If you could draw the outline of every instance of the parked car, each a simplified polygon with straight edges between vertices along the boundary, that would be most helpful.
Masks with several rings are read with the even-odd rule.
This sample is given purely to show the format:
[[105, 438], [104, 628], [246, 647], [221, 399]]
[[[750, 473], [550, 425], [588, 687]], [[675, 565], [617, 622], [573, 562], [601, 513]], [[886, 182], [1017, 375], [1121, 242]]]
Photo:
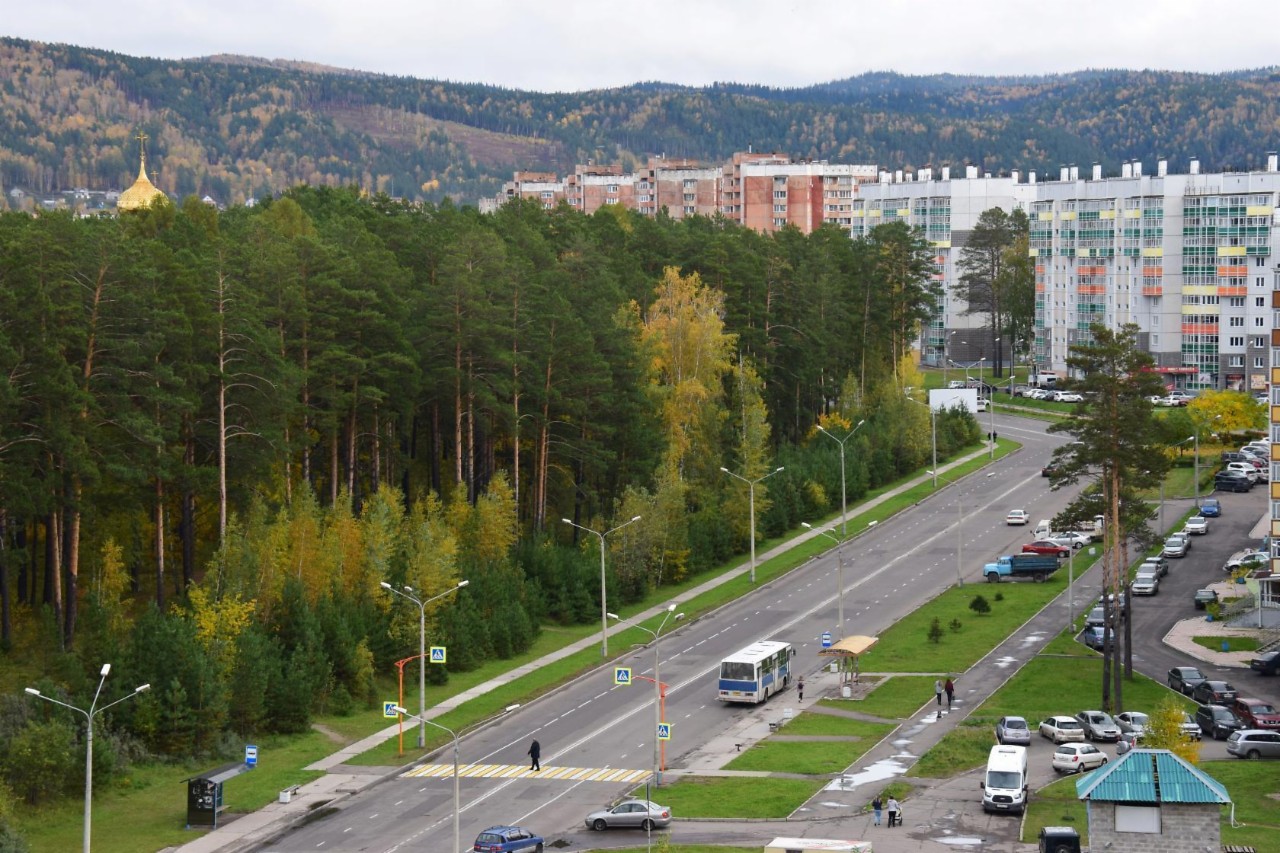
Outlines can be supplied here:
[[1239, 461], [1237, 462], [1229, 462], [1224, 468], [1225, 471], [1237, 472], [1244, 475], [1251, 483], [1256, 482], [1258, 478], [1258, 473], [1256, 468], [1251, 462], [1245, 461]]
[[1193, 666], [1178, 666], [1170, 669], [1167, 675], [1167, 683], [1170, 688], [1178, 691], [1184, 695], [1190, 695], [1194, 687], [1206, 680], [1206, 676], [1197, 668]]
[[1057, 390], [1053, 392], [1052, 400], [1058, 402], [1078, 403], [1083, 402], [1083, 396], [1078, 393], [1069, 391]]
[[668, 827], [672, 820], [671, 811], [668, 807], [659, 805], [649, 801], [637, 799], [626, 799], [611, 807], [590, 813], [585, 819], [587, 828], [597, 831], [602, 831], [612, 828], [638, 828], [648, 830]]
[[1039, 724], [1039, 732], [1041, 736], [1051, 740], [1055, 743], [1078, 742], [1085, 741], [1084, 729], [1078, 720], [1073, 717], [1062, 715], [1056, 715], [1047, 718]]
[[1085, 743], [1065, 743], [1060, 745], [1055, 749], [1052, 761], [1053, 770], [1064, 773], [1080, 773], [1105, 765], [1108, 761], [1107, 755], [1093, 745]]
[[1223, 571], [1227, 573], [1232, 573], [1242, 569], [1248, 571], [1269, 566], [1271, 558], [1268, 552], [1253, 550], [1245, 550], [1234, 553], [1224, 564]]
[[1071, 549], [1058, 544], [1048, 539], [1043, 539], [1026, 544], [1022, 548], [1022, 553], [1032, 553], [1041, 555], [1056, 556], [1062, 558], [1069, 556]]
[[1248, 492], [1252, 487], [1252, 483], [1246, 477], [1230, 472], [1220, 472], [1215, 475], [1214, 484], [1215, 489], [1226, 492]]
[[1069, 547], [1074, 550], [1078, 550], [1093, 541], [1089, 535], [1081, 532], [1064, 532], [1060, 533], [1052, 533], [1044, 539], [1065, 547]]
[[1280, 650], [1272, 650], [1253, 658], [1250, 663], [1250, 669], [1254, 672], [1260, 675], [1276, 675], [1280, 668]]
[[1170, 395], [1162, 398], [1160, 405], [1168, 407], [1185, 407], [1188, 403], [1190, 399], [1177, 395]]
[[1146, 557], [1137, 569], [1138, 573], [1149, 572], [1153, 573], [1160, 577], [1163, 577], [1168, 574], [1170, 564], [1164, 556]]
[[495, 826], [482, 831], [477, 837], [473, 847], [474, 853], [522, 853], [527, 850], [536, 853], [544, 853], [544, 839], [524, 828], [517, 826]]
[[[1085, 628], [1080, 637], [1081, 641], [1088, 647], [1096, 651], [1102, 652], [1104, 648], [1104, 642], [1105, 636], [1103, 626], [1090, 626]], [[1111, 640], [1114, 645], [1114, 630], [1111, 631]]]
[[1199, 514], [1205, 517], [1210, 518], [1220, 517], [1221, 513], [1221, 504], [1219, 500], [1215, 498], [1205, 498], [1200, 500], [1199, 509]]
[[1030, 386], [1021, 384], [1017, 385], [1014, 385], [1011, 394], [1014, 397], [1027, 397], [1030, 390], [1031, 390]]
[[1216, 591], [1211, 589], [1197, 589], [1193, 595], [1193, 603], [1196, 610], [1205, 610], [1209, 604], [1214, 604], [1218, 602], [1218, 595]]
[[1103, 607], [1099, 605], [1092, 608], [1086, 617], [1086, 627], [1101, 627], [1104, 623], [1104, 611]]
[[1122, 734], [1133, 740], [1141, 740], [1145, 734], [1149, 721], [1148, 715], [1142, 712], [1134, 711], [1127, 711], [1116, 715], [1115, 720]]
[[1189, 712], [1183, 711], [1183, 721], [1181, 725], [1182, 731], [1189, 737], [1197, 742], [1201, 740], [1202, 733], [1198, 724]]
[[1046, 389], [1040, 388], [1032, 388], [1026, 395], [1027, 399], [1046, 400], [1051, 397], [1052, 392]]
[[1230, 706], [1232, 710], [1245, 726], [1253, 729], [1280, 730], [1280, 712], [1270, 703], [1261, 699], [1241, 697], [1237, 697]]
[[1029, 523], [1030, 516], [1026, 510], [1020, 509], [1016, 509], [1010, 511], [1006, 516], [1006, 524], [1011, 525], [1025, 525]]
[[1225, 464], [1233, 462], [1241, 462], [1245, 461], [1245, 455], [1238, 451], [1223, 451], [1220, 457], [1220, 461]]
[[1087, 710], [1077, 713], [1076, 718], [1081, 724], [1084, 730], [1086, 738], [1091, 741], [1101, 741], [1114, 742], [1119, 739], [1121, 732], [1117, 724], [1109, 714], [1096, 710]]
[[1206, 535], [1209, 531], [1209, 526], [1208, 519], [1202, 515], [1197, 515], [1188, 518], [1184, 526], [1184, 530], [1191, 535]]
[[1161, 555], [1167, 558], [1181, 558], [1187, 555], [1189, 541], [1188, 537], [1175, 535], [1167, 539], [1163, 547]]
[[1018, 716], [1006, 716], [999, 719], [995, 728], [995, 735], [998, 743], [1002, 745], [1022, 745], [1026, 746], [1030, 744], [1031, 736], [1029, 726], [1025, 718]]
[[1226, 747], [1228, 753], [1237, 757], [1250, 759], [1269, 758], [1280, 758], [1280, 732], [1255, 729], [1244, 729], [1233, 732], [1228, 736]]
[[1218, 704], [1227, 705], [1238, 696], [1238, 692], [1228, 681], [1216, 680], [1206, 680], [1195, 686], [1191, 693], [1192, 700], [1201, 704]]
[[1130, 586], [1132, 595], [1141, 595], [1146, 596], [1158, 594], [1159, 581], [1157, 575], [1153, 572], [1138, 572]]
[[1195, 714], [1195, 720], [1202, 733], [1215, 739], [1225, 739], [1233, 732], [1243, 727], [1240, 721], [1230, 709], [1224, 706], [1216, 704], [1207, 704], [1199, 706]]

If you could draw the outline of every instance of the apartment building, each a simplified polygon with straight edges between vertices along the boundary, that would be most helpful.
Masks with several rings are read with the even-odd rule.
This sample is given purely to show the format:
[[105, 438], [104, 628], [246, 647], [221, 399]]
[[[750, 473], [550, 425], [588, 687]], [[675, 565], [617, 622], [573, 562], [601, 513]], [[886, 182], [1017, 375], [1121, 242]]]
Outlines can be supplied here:
[[549, 209], [562, 200], [587, 215], [607, 205], [618, 204], [649, 217], [665, 209], [675, 219], [696, 215], [721, 215], [744, 226], [771, 233], [791, 225], [808, 234], [826, 222], [849, 230], [853, 202], [860, 184], [876, 179], [875, 166], [834, 164], [823, 161], [795, 161], [786, 154], [739, 152], [725, 165], [711, 166], [684, 159], [652, 158], [644, 168], [625, 175], [620, 164], [579, 166], [564, 180], [548, 173], [516, 172], [496, 199], [481, 199], [480, 210], [490, 211], [511, 198], [537, 198]]
[[1276, 327], [1268, 294], [1280, 272], [1280, 206], [1280, 176], [1273, 153], [1265, 171], [1203, 174], [1194, 159], [1185, 173], [1171, 174], [1166, 161], [1158, 161], [1154, 175], [1145, 173], [1140, 160], [1122, 164], [1120, 176], [1106, 177], [1098, 163], [1083, 178], [1077, 166], [1061, 167], [1056, 180], [1038, 181], [1036, 174], [990, 177], [969, 166], [963, 179], [953, 179], [945, 168], [936, 181], [930, 169], [911, 174], [881, 172], [878, 183], [862, 187], [854, 208], [854, 237], [881, 223], [902, 220], [924, 229], [935, 250], [936, 276], [949, 295], [922, 333], [920, 350], [926, 363], [961, 363], [994, 356], [992, 344], [976, 332], [983, 318], [964, 316], [964, 304], [950, 293], [958, 278], [954, 268], [969, 232], [983, 209], [1021, 207], [1030, 219], [1030, 252], [1035, 259], [1036, 291], [1035, 341], [1025, 343], [1036, 365], [1064, 372], [1070, 345], [1087, 341], [1093, 322], [1113, 328], [1132, 322], [1140, 328], [1140, 344], [1152, 354], [1168, 386], [1188, 389], [1227, 388], [1258, 392], [1270, 387], [1270, 330]]

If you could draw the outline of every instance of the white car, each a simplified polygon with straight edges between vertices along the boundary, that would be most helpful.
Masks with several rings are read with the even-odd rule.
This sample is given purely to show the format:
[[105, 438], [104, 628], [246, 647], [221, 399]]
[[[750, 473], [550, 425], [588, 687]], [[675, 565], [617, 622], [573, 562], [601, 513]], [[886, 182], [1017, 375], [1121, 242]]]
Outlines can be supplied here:
[[1271, 558], [1268, 552], [1262, 551], [1246, 550], [1234, 553], [1226, 562], [1223, 567], [1224, 572], [1231, 573], [1241, 569], [1255, 569], [1269, 565]]
[[1250, 483], [1256, 483], [1258, 478], [1258, 469], [1250, 463], [1246, 462], [1230, 462], [1225, 466], [1225, 470], [1238, 472], [1244, 475], [1248, 479]]
[[1029, 523], [1029, 515], [1027, 511], [1020, 509], [1010, 510], [1006, 517], [1006, 524], [1011, 525], [1025, 525]]
[[1133, 595], [1154, 595], [1158, 593], [1159, 580], [1156, 574], [1145, 572], [1139, 572], [1136, 576], [1131, 585], [1131, 591]]
[[1076, 403], [1083, 402], [1083, 397], [1079, 393], [1059, 390], [1054, 392], [1052, 399], [1057, 402], [1067, 402]]
[[978, 412], [984, 412], [988, 410], [989, 404], [988, 400], [981, 397], [977, 399], [976, 408]]
[[1207, 534], [1209, 527], [1208, 518], [1198, 515], [1189, 518], [1184, 527], [1185, 532], [1194, 535], [1202, 535]]
[[1039, 388], [1030, 390], [1026, 395], [1027, 399], [1045, 400], [1050, 398], [1052, 392]]
[[1105, 765], [1108, 761], [1106, 754], [1091, 744], [1085, 743], [1065, 743], [1058, 746], [1055, 750], [1052, 761], [1053, 770], [1064, 773], [1080, 773]]
[[1055, 743], [1082, 742], [1086, 740], [1084, 729], [1080, 722], [1073, 717], [1064, 715], [1056, 715], [1045, 719], [1039, 726], [1039, 732], [1041, 736], [1051, 740]]

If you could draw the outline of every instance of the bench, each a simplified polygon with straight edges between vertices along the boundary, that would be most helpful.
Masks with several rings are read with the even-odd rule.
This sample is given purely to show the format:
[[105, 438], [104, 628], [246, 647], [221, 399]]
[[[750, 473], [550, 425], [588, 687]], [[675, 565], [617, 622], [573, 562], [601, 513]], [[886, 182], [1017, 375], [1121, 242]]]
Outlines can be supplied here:
[[284, 788], [279, 793], [278, 803], [287, 804], [291, 802], [293, 796], [297, 794], [300, 787], [298, 784]]

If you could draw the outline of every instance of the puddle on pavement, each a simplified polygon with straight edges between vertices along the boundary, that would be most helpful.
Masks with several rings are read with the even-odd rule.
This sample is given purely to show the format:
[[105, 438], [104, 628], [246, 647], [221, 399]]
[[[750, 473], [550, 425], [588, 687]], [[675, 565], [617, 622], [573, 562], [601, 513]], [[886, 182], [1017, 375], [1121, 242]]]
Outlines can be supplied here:
[[973, 837], [960, 837], [950, 837], [934, 838], [930, 840], [940, 843], [955, 846], [980, 846], [984, 844], [984, 839]]
[[893, 759], [885, 759], [876, 762], [865, 769], [853, 774], [844, 774], [827, 785], [823, 791], [840, 791], [852, 789], [868, 783], [883, 781], [902, 775], [907, 770], [907, 765]]
[[1016, 658], [1006, 656], [998, 659], [992, 663], [998, 667], [1006, 668], [1019, 662]]

